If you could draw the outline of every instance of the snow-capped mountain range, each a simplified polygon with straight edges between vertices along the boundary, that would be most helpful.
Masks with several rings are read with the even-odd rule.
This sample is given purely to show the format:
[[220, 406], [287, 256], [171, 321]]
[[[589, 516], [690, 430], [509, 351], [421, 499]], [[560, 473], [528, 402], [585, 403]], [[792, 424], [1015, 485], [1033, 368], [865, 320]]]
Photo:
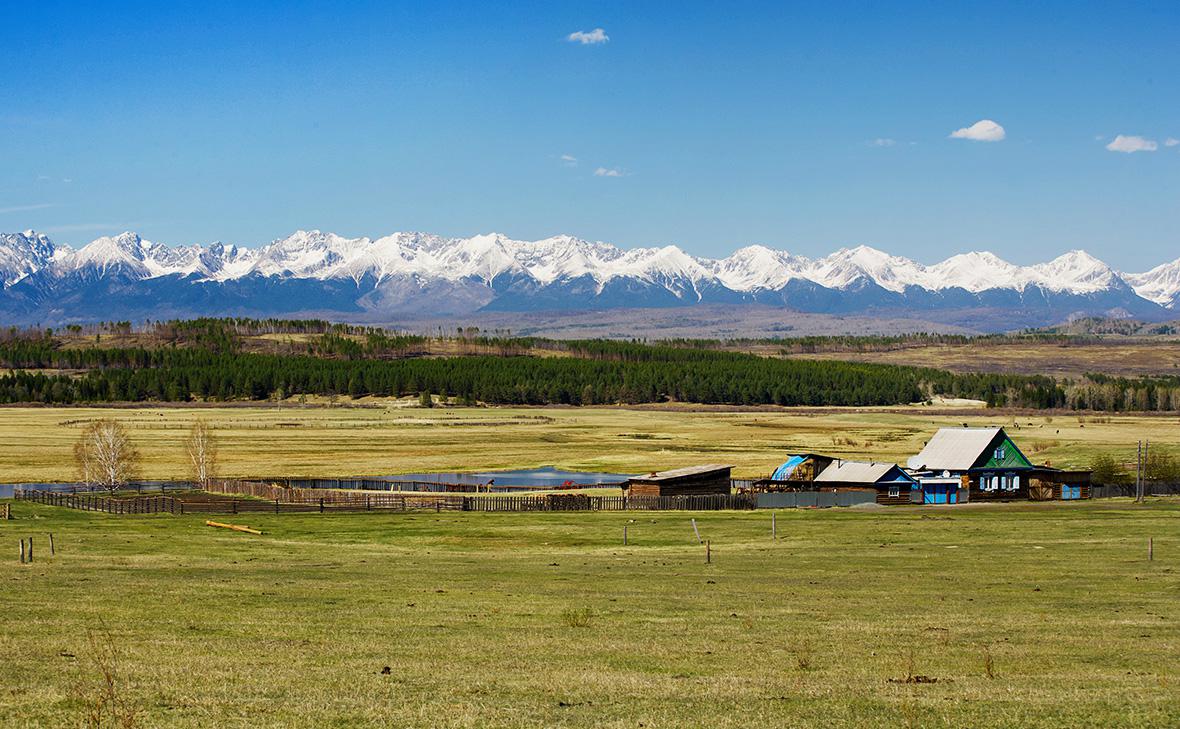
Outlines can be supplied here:
[[1011, 327], [1054, 323], [1074, 314], [1174, 318], [1180, 301], [1180, 259], [1139, 274], [1121, 273], [1083, 251], [1072, 251], [1041, 265], [1017, 266], [987, 252], [964, 253], [930, 266], [861, 245], [814, 260], [761, 246], [744, 247], [723, 260], [694, 257], [674, 246], [630, 249], [564, 236], [521, 242], [496, 233], [454, 239], [423, 233], [397, 233], [379, 238], [349, 238], [317, 231], [300, 231], [256, 249], [224, 244], [173, 246], [148, 241], [133, 233], [100, 238], [79, 249], [56, 245], [44, 235], [30, 231], [0, 235], [0, 316], [9, 321], [46, 323], [119, 318], [162, 318], [197, 315], [325, 315], [342, 319], [384, 321], [407, 316], [458, 315], [480, 311], [527, 311], [756, 303], [819, 313], [882, 312], [955, 313], [960, 320], [971, 321], [971, 311], [1011, 312]]

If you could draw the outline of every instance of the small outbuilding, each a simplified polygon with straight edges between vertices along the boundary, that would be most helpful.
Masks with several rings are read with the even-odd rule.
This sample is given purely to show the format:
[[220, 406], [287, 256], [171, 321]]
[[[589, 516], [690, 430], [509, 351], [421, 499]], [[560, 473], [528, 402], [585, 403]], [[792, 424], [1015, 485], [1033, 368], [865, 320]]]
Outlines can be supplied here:
[[1039, 466], [1029, 473], [1029, 498], [1033, 500], [1074, 500], [1091, 498], [1091, 472], [1080, 470], [1065, 470], [1044, 466]]
[[911, 493], [917, 485], [917, 481], [895, 463], [836, 460], [814, 478], [814, 487], [819, 491], [861, 491], [874, 493], [876, 503], [885, 504], [905, 504], [911, 502]]
[[838, 459], [833, 457], [812, 453], [791, 454], [788, 459], [775, 469], [769, 477], [756, 480], [751, 486], [754, 493], [788, 491], [811, 490], [816, 477]]
[[709, 464], [657, 472], [653, 472], [646, 476], [639, 476], [628, 479], [623, 487], [627, 496], [668, 496], [730, 494], [732, 465]]

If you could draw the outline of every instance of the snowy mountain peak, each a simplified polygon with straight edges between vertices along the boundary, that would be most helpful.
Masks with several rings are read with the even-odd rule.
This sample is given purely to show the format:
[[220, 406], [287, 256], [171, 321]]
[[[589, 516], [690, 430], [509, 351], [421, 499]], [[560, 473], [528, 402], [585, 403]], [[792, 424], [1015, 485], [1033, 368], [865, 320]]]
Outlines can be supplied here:
[[52, 262], [57, 252], [53, 242], [46, 236], [30, 229], [22, 233], [0, 234], [0, 289], [8, 287]]
[[[208, 245], [170, 246], [146, 240], [132, 232], [102, 237], [75, 251], [33, 231], [0, 235], [0, 288], [6, 292], [33, 276], [37, 290], [47, 291], [70, 276], [80, 284], [112, 278], [123, 282], [172, 277], [194, 284], [218, 284], [255, 278], [281, 281], [352, 281], [356, 287], [385, 287], [402, 292], [392, 298], [408, 301], [430, 287], [464, 291], [459, 300], [483, 305], [503, 291], [516, 291], [513, 305], [522, 306], [537, 290], [553, 292], [547, 300], [565, 302], [567, 294], [620, 296], [616, 292], [652, 291], [662, 301], [695, 302], [717, 294], [726, 300], [787, 301], [791, 293], [827, 288], [832, 295], [896, 306], [912, 299], [957, 290], [977, 297], [1000, 289], [1024, 294], [1031, 287], [1056, 295], [1090, 297], [1085, 301], [1109, 301], [1099, 312], [1130, 305], [1176, 307], [1180, 293], [1180, 259], [1142, 274], [1120, 274], [1087, 252], [1074, 249], [1046, 263], [1021, 267], [985, 251], [958, 254], [930, 266], [865, 245], [842, 249], [816, 260], [761, 245], [749, 245], [720, 260], [695, 257], [675, 245], [628, 250], [563, 234], [527, 242], [494, 232], [456, 239], [420, 232], [398, 232], [378, 238], [351, 238], [318, 230], [300, 230], [259, 248], [244, 248], [219, 242]], [[629, 292], [614, 305], [643, 305]], [[957, 294], [946, 301], [965, 301]], [[809, 284], [796, 289], [791, 282]]]
[[1053, 291], [1069, 291], [1077, 293], [1091, 293], [1111, 287], [1121, 281], [1116, 272], [1103, 262], [1082, 250], [1072, 250], [1046, 263], [1036, 265], [1031, 267], [1038, 278], [1036, 282]]
[[1138, 295], [1155, 303], [1172, 308], [1180, 308], [1180, 259], [1163, 264], [1141, 274], [1124, 274], [1123, 278], [1130, 284]]
[[125, 232], [116, 236], [106, 236], [98, 238], [80, 249], [66, 260], [68, 267], [75, 270], [90, 269], [103, 276], [112, 269], [119, 269], [126, 273], [146, 277], [149, 272], [144, 262], [148, 252], [154, 247], [151, 243], [142, 239], [137, 233]]

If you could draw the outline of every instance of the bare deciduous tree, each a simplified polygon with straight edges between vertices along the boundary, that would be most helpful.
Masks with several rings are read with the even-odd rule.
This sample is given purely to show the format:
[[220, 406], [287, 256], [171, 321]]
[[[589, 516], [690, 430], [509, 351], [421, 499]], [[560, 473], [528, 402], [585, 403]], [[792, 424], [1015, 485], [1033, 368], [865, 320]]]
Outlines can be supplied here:
[[97, 485], [113, 491], [127, 484], [134, 476], [138, 467], [139, 455], [131, 442], [126, 430], [119, 422], [112, 419], [102, 419], [90, 423], [84, 430], [75, 448], [75, 458], [81, 480], [88, 485]]
[[215, 475], [216, 457], [217, 450], [215, 438], [209, 425], [204, 420], [196, 420], [190, 431], [187, 447], [194, 482], [203, 489], [207, 489]]

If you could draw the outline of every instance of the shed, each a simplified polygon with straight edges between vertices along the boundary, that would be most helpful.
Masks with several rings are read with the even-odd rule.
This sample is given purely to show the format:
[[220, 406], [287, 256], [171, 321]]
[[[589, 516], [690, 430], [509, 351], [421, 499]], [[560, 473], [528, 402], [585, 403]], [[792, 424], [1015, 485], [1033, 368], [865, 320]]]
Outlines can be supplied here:
[[753, 482], [752, 489], [755, 493], [786, 491], [811, 490], [811, 484], [820, 473], [836, 460], [834, 457], [811, 453], [791, 454], [788, 459], [774, 470], [768, 478], [759, 479]]
[[1063, 470], [1039, 465], [1029, 475], [1029, 498], [1033, 500], [1071, 500], [1091, 498], [1091, 472], [1082, 470]]
[[890, 504], [902, 504], [911, 502], [911, 493], [917, 482], [897, 464], [885, 462], [870, 462], [837, 460], [822, 471], [814, 480], [815, 488], [822, 490], [862, 490], [875, 492], [877, 503]]
[[632, 496], [705, 495], [718, 494], [730, 494], [732, 465], [708, 464], [699, 466], [688, 467], [659, 472], [653, 472], [649, 475], [630, 478], [623, 486], [627, 495]]

